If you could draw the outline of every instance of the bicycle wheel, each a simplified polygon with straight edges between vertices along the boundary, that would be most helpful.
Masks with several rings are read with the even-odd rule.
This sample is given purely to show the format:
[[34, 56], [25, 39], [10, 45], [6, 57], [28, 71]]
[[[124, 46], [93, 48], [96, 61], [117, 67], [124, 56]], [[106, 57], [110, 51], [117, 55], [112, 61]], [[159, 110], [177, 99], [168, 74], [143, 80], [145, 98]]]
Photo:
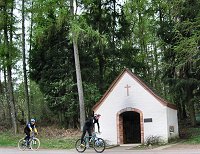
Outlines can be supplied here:
[[33, 138], [30, 143], [30, 148], [33, 150], [37, 150], [40, 146], [40, 140], [37, 138]]
[[75, 144], [75, 147], [77, 151], [81, 153], [85, 151], [86, 149], [86, 143], [84, 140], [81, 145], [81, 139], [78, 139]]
[[25, 140], [23, 139], [25, 138], [23, 138], [19, 140], [18, 145], [19, 150], [25, 150], [27, 146], [27, 144]]
[[102, 138], [98, 138], [98, 139], [94, 141], [94, 145], [93, 146], [94, 150], [98, 153], [102, 153], [105, 149], [105, 142]]

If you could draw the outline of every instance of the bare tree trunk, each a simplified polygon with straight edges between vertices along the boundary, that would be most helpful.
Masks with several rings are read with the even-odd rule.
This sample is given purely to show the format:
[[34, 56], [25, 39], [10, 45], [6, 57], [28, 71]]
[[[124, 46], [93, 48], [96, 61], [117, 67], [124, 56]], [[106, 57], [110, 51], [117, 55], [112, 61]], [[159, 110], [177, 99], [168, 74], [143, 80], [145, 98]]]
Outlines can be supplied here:
[[3, 95], [3, 88], [1, 80], [1, 73], [2, 71], [0, 67], [0, 95]]
[[[30, 32], [29, 41], [30, 39], [29, 46], [29, 54], [32, 49], [32, 38], [33, 24], [33, 13], [31, 12], [30, 27]], [[35, 108], [34, 107], [34, 105], [32, 101], [31, 88], [31, 87], [30, 85], [29, 92], [29, 107], [31, 104], [31, 109]], [[31, 3], [31, 11], [33, 7], [33, 0]], [[29, 80], [30, 84], [31, 86], [31, 80]], [[30, 114], [33, 114], [31, 111]]]
[[193, 127], [197, 125], [197, 123], [195, 113], [195, 109], [194, 102], [192, 100], [193, 96], [194, 98], [192, 91], [193, 93], [193, 89], [188, 86], [187, 91], [187, 97], [188, 107], [191, 123], [191, 124]]
[[0, 118], [2, 119], [6, 119], [6, 107], [4, 103], [4, 93], [3, 86], [1, 80], [1, 75], [2, 71], [0, 66], [0, 102], [1, 104], [0, 105], [2, 109], [2, 116]]
[[[4, 113], [4, 118], [3, 118], [5, 122], [10, 124], [11, 122], [12, 124], [11, 117], [11, 112], [9, 99], [8, 94], [7, 82], [7, 78], [5, 77], [7, 77], [6, 70], [5, 59], [3, 59], [2, 62], [2, 67], [0, 69], [0, 94], [3, 107]], [[4, 83], [1, 82], [1, 74], [3, 70], [4, 78]], [[1, 41], [0, 39], [0, 44], [4, 44]], [[3, 12], [4, 14], [6, 13], [4, 12]], [[4, 20], [6, 19], [5, 17]], [[4, 43], [5, 45], [5, 42]]]
[[7, 77], [7, 72], [6, 74], [7, 70], [6, 72], [5, 62], [3, 65], [4, 65], [3, 72], [4, 70], [4, 83], [5, 93], [5, 97], [7, 104], [8, 117], [5, 119], [7, 120], [11, 123], [12, 123], [11, 118], [11, 111], [9, 98], [8, 93]]
[[8, 76], [8, 88], [9, 98], [11, 110], [11, 114], [12, 124], [14, 131], [15, 135], [17, 133], [17, 129], [16, 114], [15, 104], [13, 90], [12, 79], [11, 66], [7, 66]]
[[[80, 114], [80, 124], [81, 130], [82, 130], [85, 120], [85, 109], [83, 93], [82, 81], [81, 74], [80, 65], [79, 56], [77, 40], [77, 36], [75, 35], [78, 35], [74, 32], [72, 32], [73, 40], [74, 55], [75, 61], [76, 72], [77, 82], [78, 92], [79, 98]], [[74, 5], [74, 0], [70, 0], [70, 8], [72, 17], [74, 18], [74, 8], [73, 3]]]
[[[12, 79], [12, 67], [10, 52], [11, 52], [9, 47], [8, 34], [8, 30], [7, 28], [8, 24], [7, 7], [7, 1], [5, 1], [4, 14], [4, 39], [5, 49], [6, 57], [5, 57], [7, 62], [6, 65], [7, 70], [8, 86], [8, 92], [11, 111], [11, 116], [12, 124], [14, 131], [15, 135], [17, 133], [17, 129], [16, 114], [14, 98], [13, 90]], [[10, 40], [11, 40], [10, 44], [12, 44], [12, 26], [13, 8], [11, 8], [11, 15], [10, 32]], [[13, 5], [13, 0], [12, 2], [12, 7]]]
[[27, 105], [27, 113], [28, 111], [27, 121], [31, 120], [30, 119], [30, 106], [29, 99], [28, 84], [27, 77], [26, 62], [26, 57], [25, 42], [25, 19], [24, 8], [25, 10], [24, 5], [24, 0], [22, 0], [22, 45], [23, 61], [23, 65], [24, 81], [24, 87], [25, 97], [25, 101]]
[[[99, 89], [101, 94], [103, 94], [104, 90], [104, 76], [105, 62], [103, 52], [102, 46], [100, 45], [99, 45], [98, 49], [98, 53], [97, 58], [98, 56], [99, 73]], [[102, 10], [101, 6], [102, 6], [101, 0], [99, 0], [98, 3], [98, 18], [97, 22], [98, 28], [99, 33], [102, 34], [104, 30], [104, 26], [103, 28], [101, 24], [102, 22]], [[115, 46], [114, 42], [114, 38], [115, 26], [114, 28], [115, 22], [113, 18], [113, 36], [112, 41], [114, 48]], [[114, 14], [115, 12], [115, 5], [114, 7]], [[98, 43], [100, 44], [102, 43]], [[115, 51], [115, 48], [114, 49]]]

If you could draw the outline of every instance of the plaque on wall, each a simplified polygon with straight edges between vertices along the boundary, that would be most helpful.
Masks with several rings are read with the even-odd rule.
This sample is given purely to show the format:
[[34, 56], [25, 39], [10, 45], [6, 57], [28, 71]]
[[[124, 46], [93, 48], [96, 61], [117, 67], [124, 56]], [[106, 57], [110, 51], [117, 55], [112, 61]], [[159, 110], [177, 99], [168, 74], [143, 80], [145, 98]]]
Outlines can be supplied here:
[[169, 132], [172, 133], [174, 132], [174, 126], [169, 126]]
[[145, 124], [147, 122], [152, 122], [152, 118], [145, 118], [144, 120]]

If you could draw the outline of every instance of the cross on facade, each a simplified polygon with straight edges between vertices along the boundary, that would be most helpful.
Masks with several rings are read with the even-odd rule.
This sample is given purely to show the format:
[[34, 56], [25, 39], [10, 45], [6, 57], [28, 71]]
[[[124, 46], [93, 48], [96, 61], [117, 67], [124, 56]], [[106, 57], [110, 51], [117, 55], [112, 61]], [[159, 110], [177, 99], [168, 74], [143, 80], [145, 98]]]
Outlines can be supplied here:
[[124, 88], [128, 89], [127, 90], [127, 96], [129, 96], [129, 88], [132, 87], [127, 84]]

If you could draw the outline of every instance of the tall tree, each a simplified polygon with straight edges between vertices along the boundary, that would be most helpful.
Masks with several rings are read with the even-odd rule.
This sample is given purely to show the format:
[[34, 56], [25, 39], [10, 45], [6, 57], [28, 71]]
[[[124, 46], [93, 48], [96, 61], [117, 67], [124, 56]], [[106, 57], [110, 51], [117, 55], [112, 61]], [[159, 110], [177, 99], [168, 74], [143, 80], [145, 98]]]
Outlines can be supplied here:
[[[17, 128], [16, 113], [14, 97], [13, 91], [12, 74], [12, 58], [11, 54], [13, 49], [12, 35], [13, 31], [13, 13], [14, 1], [9, 1], [11, 2], [5, 1], [4, 11], [4, 44], [5, 56], [6, 64], [8, 83], [8, 90], [9, 100], [11, 111], [11, 117], [13, 129], [15, 134], [17, 133]], [[10, 12], [10, 20], [8, 20], [8, 15]], [[8, 6], [12, 6], [11, 7], [8, 11]], [[9, 40], [8, 33], [10, 34], [10, 38]], [[8, 25], [10, 29], [10, 31], [8, 31], [8, 30]], [[8, 5], [9, 4], [11, 5]]]
[[156, 33], [158, 25], [157, 22], [157, 13], [155, 9], [156, 6], [153, 5], [153, 1], [143, 0], [138, 0], [134, 1], [128, 0], [130, 1], [127, 1], [124, 7], [124, 11], [126, 15], [126, 18], [130, 24], [130, 33], [131, 37], [130, 38], [135, 48], [138, 48], [139, 52], [135, 55], [138, 55], [134, 58], [142, 64], [142, 65], [138, 66], [134, 68], [137, 74], [141, 75], [145, 81], [149, 83], [153, 88], [158, 88], [162, 86], [158, 85], [162, 82], [156, 82], [156, 80], [159, 80], [159, 60], [157, 60], [161, 57], [159, 43], [160, 43]]
[[174, 48], [174, 50], [176, 54], [176, 65], [175, 69], [178, 71], [176, 73], [179, 80], [177, 81], [177, 85], [183, 90], [186, 95], [185, 100], [188, 112], [190, 116], [191, 121], [191, 125], [194, 126], [198, 123], [196, 123], [195, 108], [195, 102], [197, 95], [196, 95], [198, 90], [199, 90], [200, 85], [198, 69], [199, 67], [199, 56], [200, 51], [199, 47], [200, 43], [200, 37], [199, 39], [200, 34], [200, 30], [199, 26], [200, 20], [200, 12], [198, 8], [200, 7], [200, 2], [197, 0], [191, 0], [187, 1], [176, 1], [174, 7], [174, 18], [177, 20], [174, 29], [176, 33], [176, 42]]
[[22, 49], [23, 57], [22, 55], [23, 61], [23, 69], [24, 79], [23, 77], [24, 81], [24, 89], [25, 97], [25, 101], [27, 105], [27, 110], [28, 114], [27, 119], [29, 122], [30, 118], [30, 106], [29, 97], [28, 86], [27, 75], [26, 60], [26, 54], [25, 41], [26, 43], [25, 38], [25, 2], [26, 1], [22, 0]]
[[[80, 113], [80, 123], [81, 129], [83, 128], [85, 120], [85, 108], [83, 92], [82, 82], [80, 66], [79, 56], [78, 47], [78, 35], [73, 26], [74, 25], [71, 25], [72, 33], [73, 44], [74, 54], [75, 63], [76, 71], [77, 82], [78, 90], [79, 99]], [[73, 12], [77, 9], [74, 9], [74, 4], [77, 5], [75, 0], [70, 0], [70, 7], [72, 18], [72, 20], [76, 20], [76, 14]]]
[[177, 104], [179, 108], [180, 117], [183, 118], [186, 116], [185, 111], [187, 111], [191, 121], [191, 125], [194, 126], [196, 125], [195, 110], [196, 98], [198, 98], [199, 80], [198, 76], [199, 74], [199, 61], [197, 57], [199, 56], [199, 30], [198, 26], [199, 20], [199, 12], [200, 2], [195, 0], [191, 0], [187, 1], [178, 0], [171, 3], [173, 4], [168, 3], [170, 9], [168, 9], [168, 20], [163, 17], [161, 29], [162, 29], [162, 35], [160, 35], [162, 39], [166, 44], [166, 48], [164, 56], [165, 66], [165, 72], [164, 70], [165, 79], [168, 83], [170, 92], [173, 99]]

